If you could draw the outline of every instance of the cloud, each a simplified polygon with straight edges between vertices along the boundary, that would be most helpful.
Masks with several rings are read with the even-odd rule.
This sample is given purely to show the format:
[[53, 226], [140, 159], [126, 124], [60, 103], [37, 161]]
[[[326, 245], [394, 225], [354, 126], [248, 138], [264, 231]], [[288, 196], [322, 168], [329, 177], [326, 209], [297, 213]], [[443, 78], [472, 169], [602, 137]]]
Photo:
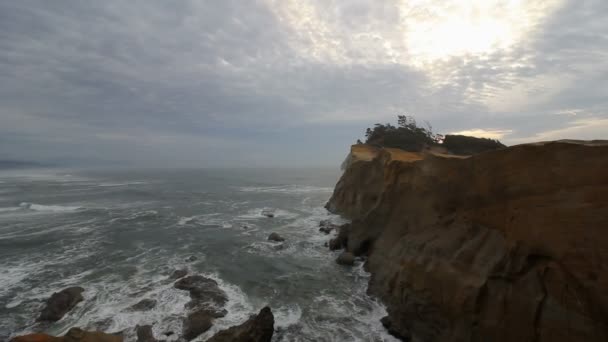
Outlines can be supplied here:
[[[0, 158], [47, 160], [96, 160], [137, 165], [298, 165], [308, 163], [338, 165], [349, 145], [374, 123], [394, 121], [395, 115], [405, 113], [431, 121], [437, 131], [487, 134], [515, 142], [539, 136], [544, 132], [568, 132], [568, 128], [591, 132], [594, 128], [577, 124], [572, 115], [555, 115], [559, 113], [575, 113], [578, 120], [602, 120], [608, 117], [605, 90], [608, 86], [608, 23], [600, 19], [608, 15], [608, 5], [602, 0], [587, 1], [584, 7], [574, 1], [475, 1], [447, 3], [439, 0], [394, 1], [344, 0], [179, 1], [150, 0], [85, 2], [73, 0], [23, 1], [0, 2]], [[285, 156], [310, 155], [305, 159]]]

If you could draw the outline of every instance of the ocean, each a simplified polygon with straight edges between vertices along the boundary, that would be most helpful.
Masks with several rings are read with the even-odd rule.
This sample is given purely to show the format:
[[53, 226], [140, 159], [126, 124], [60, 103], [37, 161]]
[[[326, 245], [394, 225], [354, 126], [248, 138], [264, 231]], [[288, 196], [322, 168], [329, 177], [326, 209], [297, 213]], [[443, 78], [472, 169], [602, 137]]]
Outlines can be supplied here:
[[[135, 341], [135, 325], [152, 324], [155, 337], [169, 341], [177, 341], [187, 310], [183, 307], [189, 300], [188, 293], [174, 288], [168, 277], [173, 270], [185, 268], [192, 274], [201, 274], [215, 279], [228, 296], [227, 315], [216, 320], [210, 331], [198, 337], [195, 341], [203, 341], [219, 330], [241, 323], [266, 305], [271, 307], [275, 316], [275, 334], [272, 341], [397, 341], [387, 334], [379, 321], [386, 313], [384, 306], [366, 294], [369, 275], [363, 269], [361, 260], [352, 268], [337, 265], [334, 261], [339, 252], [330, 252], [325, 244], [332, 236], [318, 232], [320, 220], [330, 219], [335, 223], [345, 222], [323, 209], [340, 174], [339, 169], [203, 169], [181, 170], [67, 170], [34, 169], [0, 171], [0, 340], [7, 340], [11, 336], [42, 330], [35, 322], [44, 302], [52, 293], [70, 286], [80, 286], [85, 289], [83, 301], [58, 322], [42, 328], [47, 334], [62, 335], [71, 327], [110, 332], [124, 331], [126, 341]], [[143, 299], [155, 299], [158, 305], [150, 311], [133, 311], [128, 308]], [[271, 232], [277, 232], [287, 240], [282, 243], [266, 241]], [[264, 208], [274, 209], [275, 217], [269, 218], [262, 215]]]

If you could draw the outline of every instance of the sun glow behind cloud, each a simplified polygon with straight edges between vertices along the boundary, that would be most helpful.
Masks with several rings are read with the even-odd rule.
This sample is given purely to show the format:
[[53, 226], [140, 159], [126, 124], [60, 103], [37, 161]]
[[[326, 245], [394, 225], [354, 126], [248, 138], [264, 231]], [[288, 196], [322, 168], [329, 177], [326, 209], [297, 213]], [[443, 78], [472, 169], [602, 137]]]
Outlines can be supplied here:
[[[543, 20], [551, 15], [562, 4], [564, 0], [451, 0], [407, 0], [378, 3], [363, 0], [348, 2], [309, 0], [266, 0], [278, 19], [287, 25], [299, 39], [293, 42], [294, 48], [305, 56], [320, 62], [346, 64], [403, 64], [427, 69], [437, 62], [445, 61], [452, 57], [483, 58], [495, 52], [512, 48], [523, 41]], [[347, 25], [343, 22], [345, 17], [352, 17], [356, 13], [357, 22]], [[331, 11], [326, 10], [328, 3], [332, 4]]]

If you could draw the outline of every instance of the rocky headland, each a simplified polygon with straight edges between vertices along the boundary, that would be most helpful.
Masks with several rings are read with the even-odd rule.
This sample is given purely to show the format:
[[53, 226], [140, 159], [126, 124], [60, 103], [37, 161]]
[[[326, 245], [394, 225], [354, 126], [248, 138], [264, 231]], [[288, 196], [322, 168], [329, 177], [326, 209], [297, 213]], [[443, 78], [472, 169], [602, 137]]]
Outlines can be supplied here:
[[431, 342], [438, 341], [608, 341], [608, 155], [608, 142], [557, 141], [516, 146], [470, 156], [459, 156], [428, 151], [417, 153], [388, 148], [375, 148], [368, 145], [354, 145], [344, 166], [345, 170], [326, 207], [330, 210], [352, 220], [352, 224], [341, 227], [336, 238], [328, 244], [332, 250], [344, 248], [355, 256], [366, 258], [365, 268], [372, 274], [368, 291], [384, 301], [389, 315], [381, 321], [392, 334], [404, 340]]

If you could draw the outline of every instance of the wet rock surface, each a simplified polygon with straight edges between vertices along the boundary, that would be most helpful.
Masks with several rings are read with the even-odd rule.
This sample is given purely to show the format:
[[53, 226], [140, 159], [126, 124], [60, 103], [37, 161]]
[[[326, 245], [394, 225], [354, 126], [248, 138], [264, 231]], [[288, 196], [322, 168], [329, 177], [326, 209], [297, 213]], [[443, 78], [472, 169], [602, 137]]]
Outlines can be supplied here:
[[153, 299], [144, 299], [129, 308], [130, 311], [147, 311], [151, 310], [155, 308], [157, 304], [157, 300]]
[[240, 325], [231, 327], [225, 330], [219, 332], [206, 341], [211, 342], [270, 342], [274, 332], [274, 317], [270, 308], [265, 306], [259, 313]]
[[140, 325], [136, 326], [136, 330], [137, 342], [159, 342], [154, 336], [152, 330], [152, 326], [148, 325], [138, 326]]
[[46, 303], [37, 321], [58, 321], [67, 313], [72, 309], [80, 302], [84, 299], [81, 293], [85, 290], [81, 287], [69, 287], [59, 292], [53, 293]]
[[338, 257], [336, 260], [336, 263], [347, 266], [353, 266], [355, 262], [355, 257], [352, 253], [348, 252], [342, 252]]
[[185, 269], [181, 269], [177, 270], [174, 270], [170, 276], [170, 277], [168, 278], [173, 280], [185, 277], [188, 273], [189, 272]]
[[94, 331], [85, 331], [79, 328], [71, 328], [63, 337], [56, 337], [46, 334], [32, 334], [16, 337], [10, 340], [12, 342], [123, 342], [123, 338], [121, 335], [117, 335]]
[[190, 296], [193, 301], [202, 302], [213, 303], [219, 306], [224, 306], [228, 299], [224, 291], [220, 289], [218, 284], [215, 280], [199, 275], [194, 275], [180, 279], [174, 283], [174, 287], [181, 290], [189, 291]]
[[268, 241], [281, 242], [285, 241], [285, 239], [277, 233], [275, 231], [268, 236]]

